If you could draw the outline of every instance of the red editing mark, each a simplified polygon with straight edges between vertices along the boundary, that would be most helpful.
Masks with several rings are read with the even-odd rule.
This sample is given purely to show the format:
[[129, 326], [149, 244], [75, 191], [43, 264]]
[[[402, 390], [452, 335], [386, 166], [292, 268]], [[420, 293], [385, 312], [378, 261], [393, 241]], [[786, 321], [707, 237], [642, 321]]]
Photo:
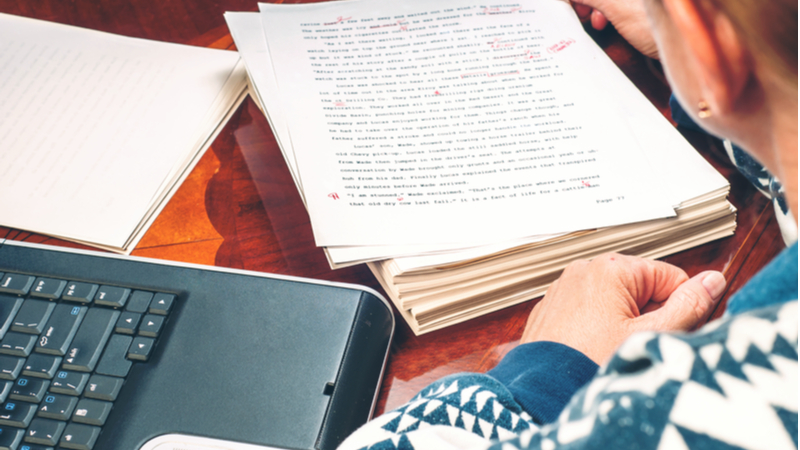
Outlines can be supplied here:
[[554, 54], [562, 51], [570, 46], [576, 42], [573, 39], [569, 38], [568, 39], [562, 40], [556, 44], [555, 44], [547, 48], [548, 53]]
[[526, 50], [526, 51], [522, 56], [523, 59], [536, 59], [541, 57], [541, 54], [537, 53], [532, 53], [531, 50]]
[[399, 197], [397, 198], [398, 202], [402, 202], [404, 198], [405, 197]]
[[348, 20], [352, 20], [352, 16], [345, 18], [344, 18], [341, 16], [339, 16], [334, 22], [326, 23], [325, 22], [324, 26], [329, 26], [338, 24]]
[[494, 41], [488, 43], [490, 47], [496, 49], [513, 47], [517, 44], [513, 42], [504, 42], [499, 39], [501, 38], [495, 38]]
[[334, 200], [338, 200], [340, 198], [338, 194], [334, 192], [327, 195], [327, 197], [328, 197]]
[[337, 107], [343, 107], [345, 106], [345, 102], [336, 102], [335, 105]]
[[437, 89], [435, 92], [435, 95], [441, 95], [439, 91]]
[[582, 185], [586, 187], [591, 187], [591, 184], [585, 181], [581, 181]]

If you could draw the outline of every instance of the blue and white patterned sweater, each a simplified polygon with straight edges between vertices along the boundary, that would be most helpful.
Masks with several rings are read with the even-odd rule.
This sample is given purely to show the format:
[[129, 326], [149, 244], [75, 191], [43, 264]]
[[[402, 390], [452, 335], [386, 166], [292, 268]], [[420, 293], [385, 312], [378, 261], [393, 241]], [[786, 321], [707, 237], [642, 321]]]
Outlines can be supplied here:
[[[579, 380], [586, 375], [557, 369], [549, 379], [539, 366], [528, 377], [516, 362], [532, 344], [525, 344], [512, 351], [493, 372], [498, 378], [482, 374], [461, 374], [443, 378], [426, 388], [406, 404], [369, 422], [346, 440], [339, 450], [367, 449], [371, 450], [528, 449], [710, 449], [759, 449], [770, 450], [798, 448], [798, 361], [797, 244], [793, 245], [731, 300], [728, 310], [740, 313], [718, 320], [693, 333], [679, 334], [641, 333], [626, 341], [608, 364], [587, 383], [571, 399], [557, 418], [544, 408], [537, 408], [534, 399], [558, 405], [549, 389], [563, 390], [565, 385], [552, 385], [552, 378]], [[521, 380], [534, 390], [537, 376], [545, 387], [528, 399], [519, 385]], [[581, 373], [581, 358], [565, 353], [558, 358], [576, 363]], [[762, 296], [771, 294], [779, 296], [768, 306]], [[559, 349], [550, 348], [541, 352], [542, 356]]]

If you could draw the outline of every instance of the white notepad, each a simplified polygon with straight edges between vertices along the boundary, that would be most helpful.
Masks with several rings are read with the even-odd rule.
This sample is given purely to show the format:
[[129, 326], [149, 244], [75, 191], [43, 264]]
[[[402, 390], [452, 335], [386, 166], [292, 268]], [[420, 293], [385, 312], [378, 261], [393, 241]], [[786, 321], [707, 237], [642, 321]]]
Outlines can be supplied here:
[[37, 20], [0, 14], [0, 183], [0, 225], [56, 236], [116, 251], [129, 252], [216, 135], [235, 105], [243, 98], [246, 87], [246, 75], [237, 53], [233, 52], [137, 39]]

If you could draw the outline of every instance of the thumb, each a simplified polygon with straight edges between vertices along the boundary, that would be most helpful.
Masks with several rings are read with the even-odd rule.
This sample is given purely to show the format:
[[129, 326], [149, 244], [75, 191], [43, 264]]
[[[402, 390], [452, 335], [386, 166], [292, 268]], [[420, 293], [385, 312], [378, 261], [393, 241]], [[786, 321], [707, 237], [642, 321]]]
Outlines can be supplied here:
[[706, 271], [697, 275], [678, 286], [664, 303], [663, 307], [650, 313], [644, 314], [635, 319], [635, 328], [639, 331], [649, 330], [654, 331], [680, 331], [689, 330], [707, 317], [711, 312], [713, 307], [721, 297], [726, 287], [726, 281], [722, 273], [715, 271]]
[[600, 10], [596, 9], [592, 11], [590, 20], [592, 25], [594, 29], [598, 30], [602, 30], [608, 25], [608, 20]]

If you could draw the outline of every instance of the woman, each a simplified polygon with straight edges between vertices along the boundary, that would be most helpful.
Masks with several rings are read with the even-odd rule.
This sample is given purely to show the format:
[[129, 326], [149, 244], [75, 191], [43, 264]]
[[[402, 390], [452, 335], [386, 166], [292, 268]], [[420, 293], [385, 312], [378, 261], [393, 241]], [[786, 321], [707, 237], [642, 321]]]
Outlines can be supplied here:
[[[346, 440], [341, 449], [368, 448], [390, 449], [515, 448], [758, 449], [798, 448], [797, 283], [797, 242], [793, 243], [729, 301], [726, 317], [691, 333], [667, 333], [689, 330], [705, 319], [724, 290], [726, 282], [720, 272], [708, 271], [689, 279], [683, 271], [668, 264], [619, 255], [604, 255], [590, 262], [572, 263], [532, 312], [520, 343], [488, 374], [458, 374], [433, 383], [405, 405], [374, 420]], [[600, 29], [609, 20], [635, 47], [651, 56], [659, 55], [675, 95], [696, 122], [715, 135], [731, 139], [754, 156], [783, 182], [790, 211], [797, 218], [797, 0], [614, 0], [581, 0], [575, 9]], [[639, 312], [648, 301], [663, 302], [663, 307], [650, 313]]]

